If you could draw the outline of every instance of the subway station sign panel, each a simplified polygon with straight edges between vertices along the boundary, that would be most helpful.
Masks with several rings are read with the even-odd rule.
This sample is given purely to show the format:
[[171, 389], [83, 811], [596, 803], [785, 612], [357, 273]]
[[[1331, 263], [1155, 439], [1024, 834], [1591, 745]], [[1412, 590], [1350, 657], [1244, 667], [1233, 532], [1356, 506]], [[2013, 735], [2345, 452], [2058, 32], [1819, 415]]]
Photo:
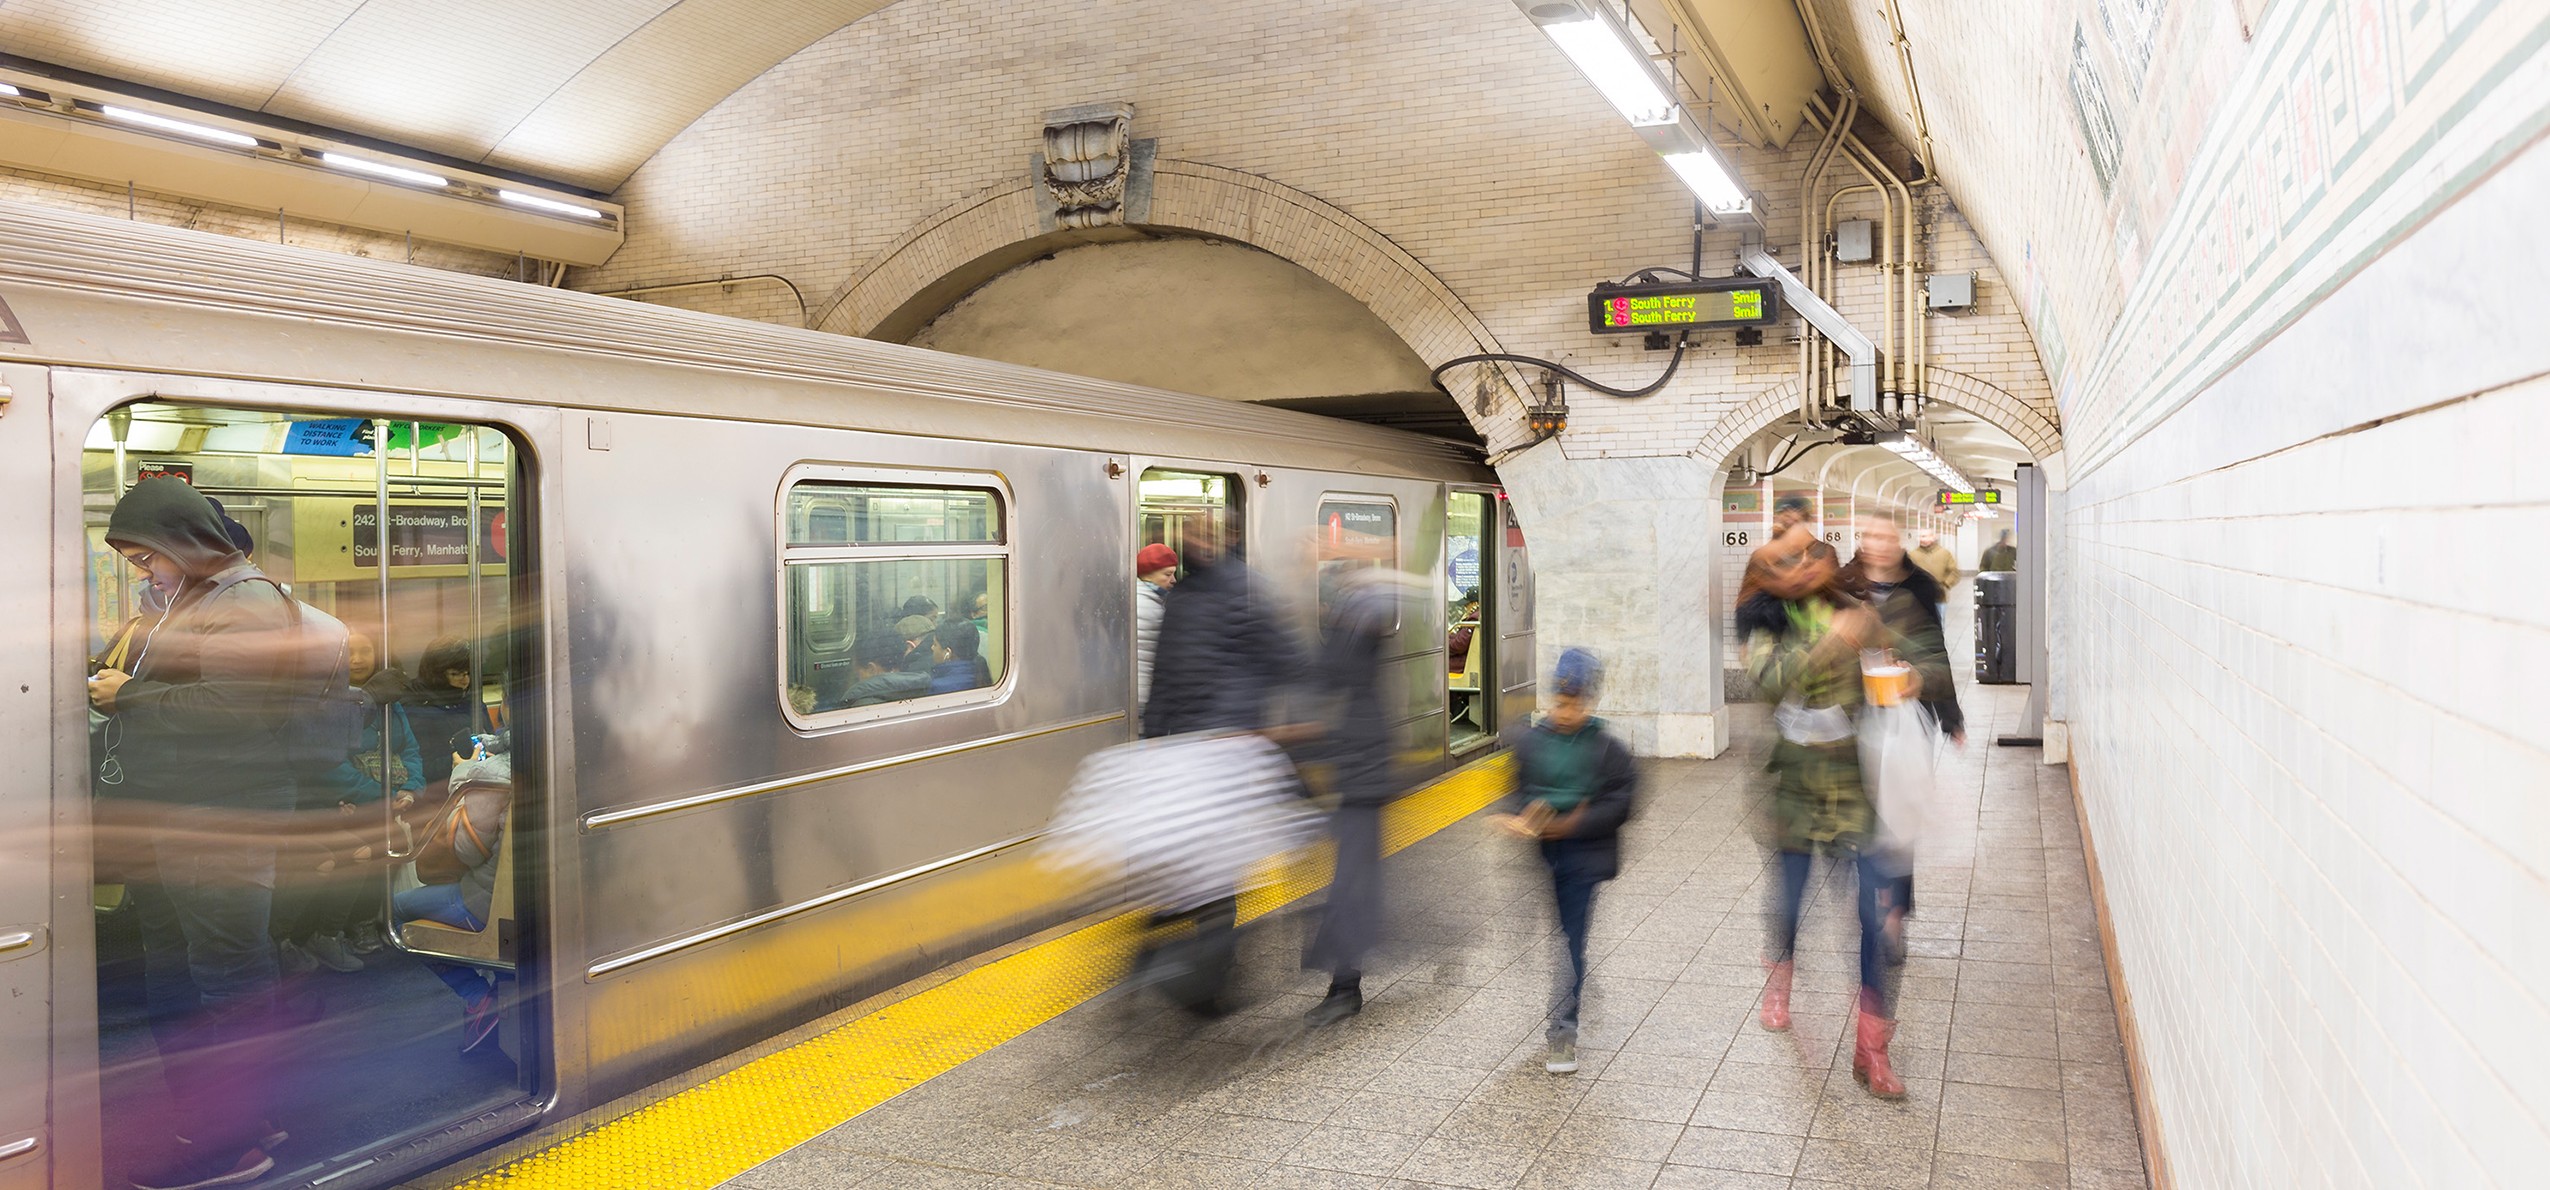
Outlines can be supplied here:
[[1780, 313], [1777, 289], [1770, 283], [1756, 278], [1719, 278], [1685, 282], [1597, 286], [1589, 295], [1589, 328], [1593, 333], [1606, 334], [1654, 332], [1762, 325], [1776, 320]]

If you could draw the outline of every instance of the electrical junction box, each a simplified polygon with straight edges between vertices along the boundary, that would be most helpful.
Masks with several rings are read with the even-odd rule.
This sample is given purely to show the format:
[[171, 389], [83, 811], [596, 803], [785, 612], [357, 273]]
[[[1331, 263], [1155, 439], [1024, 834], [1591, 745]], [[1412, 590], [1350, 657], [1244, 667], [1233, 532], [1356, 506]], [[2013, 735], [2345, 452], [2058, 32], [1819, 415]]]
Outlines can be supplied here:
[[1969, 272], [1929, 274], [1925, 276], [1928, 308], [1933, 310], [1970, 308], [1974, 303], [1974, 289], [1975, 273]]
[[1845, 263], [1863, 263], [1873, 259], [1874, 223], [1868, 220], [1846, 220], [1836, 224], [1835, 259]]

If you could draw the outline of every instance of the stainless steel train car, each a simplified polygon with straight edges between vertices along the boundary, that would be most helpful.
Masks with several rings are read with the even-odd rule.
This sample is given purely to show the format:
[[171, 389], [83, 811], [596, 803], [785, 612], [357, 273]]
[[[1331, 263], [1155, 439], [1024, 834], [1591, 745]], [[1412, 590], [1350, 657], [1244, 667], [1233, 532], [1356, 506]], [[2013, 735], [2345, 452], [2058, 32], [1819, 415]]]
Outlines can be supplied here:
[[[1397, 643], [1402, 738], [1417, 768], [1454, 765], [1532, 701], [1532, 579], [1523, 535], [1489, 471], [1462, 447], [1355, 424], [540, 288], [55, 212], [0, 208], [0, 601], [0, 1102], [0, 1188], [110, 1184], [187, 1111], [165, 1087], [132, 952], [132, 889], [99, 840], [114, 790], [101, 786], [83, 677], [135, 606], [139, 576], [103, 539], [111, 507], [141, 477], [174, 476], [219, 499], [295, 597], [344, 621], [427, 696], [402, 712], [420, 755], [373, 771], [381, 789], [431, 776], [450, 731], [511, 730], [515, 787], [492, 912], [481, 929], [394, 921], [359, 972], [288, 974], [284, 1076], [271, 1087], [276, 1164], [258, 1185], [382, 1186], [619, 1096], [917, 974], [1058, 921], [1067, 912], [1024, 855], [1080, 756], [1134, 735], [1134, 553], [1228, 525], [1309, 639], [1322, 569], [1358, 563], [1326, 545], [1350, 531], [1413, 577]], [[916, 614], [972, 623], [978, 667], [890, 701], [861, 697], [863, 643]], [[347, 819], [385, 852], [342, 865], [353, 930], [409, 885], [416, 827], [385, 797]], [[464, 970], [494, 981], [502, 1013], [493, 1045], [458, 1053], [459, 1000], [434, 976]], [[312, 861], [286, 849], [279, 886]]]

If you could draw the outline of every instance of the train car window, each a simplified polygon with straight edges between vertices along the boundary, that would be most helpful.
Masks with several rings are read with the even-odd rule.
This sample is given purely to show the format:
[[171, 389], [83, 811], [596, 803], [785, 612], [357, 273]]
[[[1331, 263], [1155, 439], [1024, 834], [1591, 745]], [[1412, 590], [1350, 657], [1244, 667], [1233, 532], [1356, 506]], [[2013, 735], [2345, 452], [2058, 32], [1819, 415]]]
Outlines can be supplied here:
[[1191, 551], [1209, 535], [1214, 543], [1239, 540], [1242, 533], [1241, 485], [1236, 475], [1150, 467], [1141, 474], [1139, 485], [1139, 540], [1136, 547], [1165, 543], [1179, 557], [1178, 576], [1186, 574]]
[[[274, 1179], [311, 1185], [401, 1137], [472, 1120], [529, 1092], [542, 1048], [516, 981], [517, 910], [513, 824], [538, 804], [536, 740], [510, 733], [517, 711], [532, 724], [537, 601], [530, 598], [525, 472], [518, 442], [496, 427], [147, 401], [116, 408], [94, 426], [82, 455], [82, 514], [89, 548], [91, 784], [101, 839], [95, 872], [102, 1122], [110, 1183], [179, 1184], [188, 1149], [220, 1165], [270, 1131], [290, 1133]], [[462, 802], [470, 812], [470, 848], [430, 844]], [[235, 1014], [218, 1006], [272, 996], [279, 1012]]]
[[994, 698], [1012, 658], [1007, 508], [1000, 490], [948, 482], [905, 482], [828, 475], [791, 482], [784, 500], [782, 646], [786, 706], [793, 723], [811, 729]]
[[[1333, 494], [1324, 498], [1318, 507], [1314, 544], [1318, 567], [1317, 591], [1318, 609], [1323, 623], [1335, 598], [1358, 572], [1396, 568], [1399, 563], [1397, 507], [1387, 496]], [[1399, 625], [1394, 615], [1392, 631]]]

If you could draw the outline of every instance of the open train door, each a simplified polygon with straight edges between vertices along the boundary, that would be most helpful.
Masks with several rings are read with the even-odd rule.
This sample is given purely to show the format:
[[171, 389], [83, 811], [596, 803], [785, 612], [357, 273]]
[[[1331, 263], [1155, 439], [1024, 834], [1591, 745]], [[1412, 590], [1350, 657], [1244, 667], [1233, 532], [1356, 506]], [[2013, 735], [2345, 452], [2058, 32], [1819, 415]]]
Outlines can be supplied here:
[[1496, 626], [1500, 636], [1495, 663], [1500, 689], [1496, 704], [1498, 722], [1509, 725], [1530, 716], [1536, 705], [1537, 670], [1534, 579], [1523, 529], [1505, 492], [1498, 491], [1493, 502], [1497, 526], [1495, 555], [1498, 567]]

